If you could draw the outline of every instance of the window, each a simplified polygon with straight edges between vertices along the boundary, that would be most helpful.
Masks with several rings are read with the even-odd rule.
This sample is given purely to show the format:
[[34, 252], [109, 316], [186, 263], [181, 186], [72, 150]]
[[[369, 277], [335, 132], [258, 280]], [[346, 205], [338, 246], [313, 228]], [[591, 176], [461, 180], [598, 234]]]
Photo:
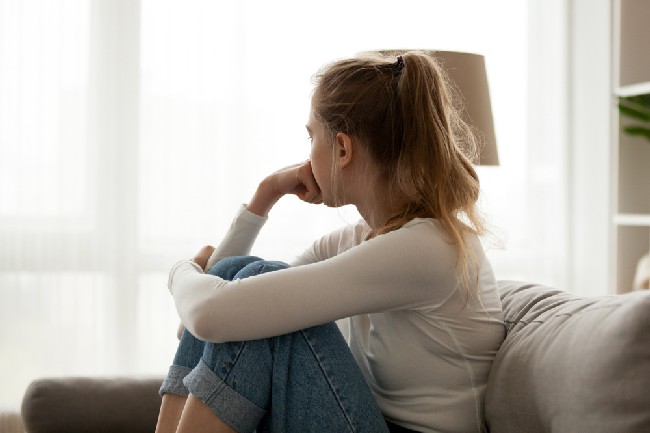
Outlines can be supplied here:
[[[307, 119], [312, 76], [325, 62], [371, 49], [412, 48], [470, 51], [486, 55], [501, 167], [478, 167], [484, 186], [484, 206], [507, 249], [490, 251], [499, 278], [547, 276], [551, 283], [562, 276], [562, 263], [540, 241], [540, 225], [552, 228], [546, 242], [561, 242], [563, 215], [538, 216], [527, 197], [536, 193], [554, 201], [565, 179], [555, 176], [562, 159], [531, 163], [541, 139], [531, 140], [531, 119], [558, 111], [556, 105], [538, 106], [529, 102], [531, 83], [530, 52], [550, 25], [533, 13], [539, 0], [402, 1], [397, 14], [395, 2], [334, 0], [318, 7], [309, 2], [131, 0], [127, 1], [0, 0], [0, 297], [0, 335], [3, 345], [0, 369], [13, 372], [0, 392], [0, 406], [18, 406], [23, 390], [34, 377], [55, 375], [164, 373], [174, 353], [177, 317], [166, 287], [167, 271], [176, 260], [190, 256], [204, 243], [216, 243], [239, 206], [248, 199], [263, 176], [281, 167], [308, 158], [309, 144], [303, 127]], [[277, 205], [254, 250], [257, 255], [288, 260], [326, 231], [359, 218], [354, 209], [321, 209], [287, 197]], [[552, 41], [563, 43], [561, 34]]]

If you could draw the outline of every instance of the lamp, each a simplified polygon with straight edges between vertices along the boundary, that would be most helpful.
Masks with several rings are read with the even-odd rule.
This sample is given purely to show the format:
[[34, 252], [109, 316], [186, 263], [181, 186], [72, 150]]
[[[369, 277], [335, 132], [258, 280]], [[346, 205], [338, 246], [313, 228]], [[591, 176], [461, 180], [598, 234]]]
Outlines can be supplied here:
[[[445, 51], [413, 50], [425, 52], [441, 61], [440, 63], [461, 94], [463, 99], [464, 107], [463, 117], [466, 122], [474, 127], [477, 132], [482, 143], [479, 154], [479, 165], [495, 165], [499, 164], [487, 78], [484, 59], [482, 55], [460, 52]], [[382, 50], [376, 52], [385, 55], [397, 55], [411, 50]]]

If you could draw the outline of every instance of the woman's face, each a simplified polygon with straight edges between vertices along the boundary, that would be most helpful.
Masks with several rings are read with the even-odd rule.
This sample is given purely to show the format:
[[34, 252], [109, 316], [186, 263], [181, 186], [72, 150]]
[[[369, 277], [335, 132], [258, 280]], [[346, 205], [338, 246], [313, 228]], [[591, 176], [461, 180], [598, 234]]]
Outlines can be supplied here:
[[335, 206], [334, 195], [332, 189], [332, 144], [326, 133], [325, 129], [321, 122], [317, 120], [312, 109], [310, 113], [307, 125], [307, 129], [311, 142], [311, 150], [310, 157], [313, 173], [316, 181], [321, 191], [323, 203], [328, 206]]

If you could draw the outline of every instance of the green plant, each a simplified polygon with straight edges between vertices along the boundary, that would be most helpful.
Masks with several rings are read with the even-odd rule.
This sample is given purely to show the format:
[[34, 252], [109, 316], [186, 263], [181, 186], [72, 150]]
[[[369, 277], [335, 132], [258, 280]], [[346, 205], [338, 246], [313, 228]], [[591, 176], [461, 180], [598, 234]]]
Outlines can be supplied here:
[[623, 129], [624, 133], [633, 136], [640, 136], [650, 141], [650, 94], [643, 94], [645, 95], [640, 95], [625, 97], [619, 97], [618, 109], [621, 114], [629, 118], [635, 122], [634, 124], [624, 126]]

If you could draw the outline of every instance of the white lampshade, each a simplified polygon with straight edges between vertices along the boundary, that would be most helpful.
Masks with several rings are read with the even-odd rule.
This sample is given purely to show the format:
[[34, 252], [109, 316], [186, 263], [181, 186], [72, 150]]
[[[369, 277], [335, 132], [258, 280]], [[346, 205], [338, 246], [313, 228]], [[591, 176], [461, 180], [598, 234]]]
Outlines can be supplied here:
[[[465, 121], [474, 127], [477, 132], [482, 145], [479, 154], [479, 165], [498, 165], [499, 163], [487, 77], [484, 59], [482, 55], [461, 52], [422, 50], [412, 50], [425, 52], [436, 58], [441, 60], [440, 63], [456, 86], [462, 95], [465, 110], [463, 114]], [[401, 50], [381, 50], [376, 52], [386, 55], [398, 55], [410, 50]]]

